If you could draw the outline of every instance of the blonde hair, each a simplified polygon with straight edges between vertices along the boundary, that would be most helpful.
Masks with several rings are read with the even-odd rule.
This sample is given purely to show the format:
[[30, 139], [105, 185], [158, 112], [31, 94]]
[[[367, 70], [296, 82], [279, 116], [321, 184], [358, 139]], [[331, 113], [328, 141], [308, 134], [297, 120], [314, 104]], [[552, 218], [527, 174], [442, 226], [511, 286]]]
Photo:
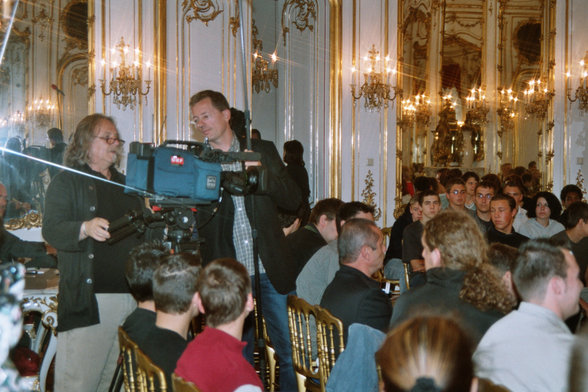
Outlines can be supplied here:
[[471, 216], [463, 212], [448, 209], [441, 212], [425, 224], [423, 237], [426, 244], [429, 249], [439, 249], [443, 266], [451, 269], [464, 270], [468, 267], [480, 265], [486, 261], [487, 249], [487, 243], [477, 224]]
[[375, 354], [376, 362], [380, 366], [385, 392], [391, 392], [410, 391], [417, 385], [429, 384], [439, 391], [446, 391], [465, 392], [469, 391], [474, 374], [472, 359], [472, 347], [469, 339], [466, 334], [455, 321], [444, 317], [434, 316], [419, 316], [408, 320], [402, 323], [396, 328], [389, 332], [382, 346]]

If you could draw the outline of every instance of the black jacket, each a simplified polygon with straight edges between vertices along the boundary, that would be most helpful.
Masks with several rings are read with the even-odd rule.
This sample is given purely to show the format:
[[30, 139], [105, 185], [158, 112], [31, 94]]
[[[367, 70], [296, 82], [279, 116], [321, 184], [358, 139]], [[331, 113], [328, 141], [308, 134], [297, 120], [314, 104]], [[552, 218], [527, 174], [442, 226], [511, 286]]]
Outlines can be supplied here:
[[344, 328], [344, 340], [347, 341], [347, 332], [350, 325], [354, 323], [364, 324], [379, 330], [386, 332], [392, 311], [390, 299], [380, 288], [378, 282], [367, 276], [362, 272], [346, 265], [342, 266], [324, 292], [320, 305], [325, 308], [342, 321]]
[[[295, 289], [295, 279], [291, 279], [296, 273], [296, 265], [292, 260], [278, 218], [277, 207], [290, 211], [295, 211], [301, 203], [300, 189], [289, 176], [273, 143], [268, 141], [260, 140], [251, 140], [253, 151], [261, 153], [261, 165], [267, 169], [268, 181], [268, 190], [265, 194], [256, 193], [245, 196], [245, 205], [252, 229], [257, 228], [258, 236], [257, 240], [259, 255], [269, 279], [276, 290], [282, 294], [287, 294]], [[206, 241], [201, 247], [201, 253], [205, 264], [218, 258], [225, 257], [235, 258], [235, 251], [232, 238], [234, 214], [234, 206], [231, 196], [227, 191], [223, 191], [221, 202], [198, 208], [197, 217], [197, 223], [200, 237]]]

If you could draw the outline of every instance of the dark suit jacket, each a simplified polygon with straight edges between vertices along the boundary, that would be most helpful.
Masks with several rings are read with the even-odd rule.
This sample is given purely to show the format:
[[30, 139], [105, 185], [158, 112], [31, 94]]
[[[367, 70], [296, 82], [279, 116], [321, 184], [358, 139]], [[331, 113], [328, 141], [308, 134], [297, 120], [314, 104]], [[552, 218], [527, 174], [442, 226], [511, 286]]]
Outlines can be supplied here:
[[293, 261], [296, 265], [296, 271], [294, 276], [292, 276], [294, 284], [300, 272], [312, 256], [321, 248], [327, 244], [326, 242], [314, 224], [309, 223], [309, 224], [286, 237], [286, 241], [288, 245], [293, 258]]
[[[253, 151], [261, 153], [261, 164], [267, 169], [268, 181], [268, 191], [263, 194], [257, 193], [245, 196], [245, 205], [252, 229], [257, 228], [258, 236], [257, 240], [259, 255], [268, 276], [275, 289], [282, 294], [287, 294], [295, 289], [295, 279], [290, 278], [296, 273], [296, 265], [291, 260], [291, 256], [278, 220], [277, 207], [290, 211], [294, 211], [299, 207], [301, 200], [299, 188], [289, 176], [273, 143], [268, 141], [260, 140], [251, 140]], [[197, 222], [200, 236], [206, 241], [201, 247], [201, 253], [205, 264], [218, 258], [225, 257], [235, 258], [235, 251], [232, 238], [234, 215], [234, 206], [231, 196], [227, 191], [223, 191], [221, 202], [208, 206], [198, 207]]]
[[342, 321], [344, 328], [344, 340], [347, 341], [347, 332], [350, 325], [354, 323], [364, 324], [379, 330], [386, 332], [392, 312], [390, 300], [386, 294], [381, 290], [378, 283], [357, 269], [342, 264], [333, 280], [327, 287], [323, 295], [320, 305], [325, 308]]

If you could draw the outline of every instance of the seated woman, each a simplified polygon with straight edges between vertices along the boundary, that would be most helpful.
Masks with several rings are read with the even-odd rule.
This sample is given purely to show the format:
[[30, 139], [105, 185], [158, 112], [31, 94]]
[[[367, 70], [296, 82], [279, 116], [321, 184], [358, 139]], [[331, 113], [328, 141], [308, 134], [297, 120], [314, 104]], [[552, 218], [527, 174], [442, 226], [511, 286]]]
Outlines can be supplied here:
[[475, 378], [471, 342], [469, 337], [456, 321], [446, 317], [429, 315], [430, 316], [420, 316], [406, 320], [388, 334], [382, 346], [375, 354], [375, 359], [381, 370], [381, 378], [380, 391], [389, 392], [416, 391], [432, 391], [441, 392], [446, 391], [461, 392], [493, 391], [498, 392], [507, 390], [493, 384], [487, 380]]
[[523, 224], [519, 230], [520, 233], [532, 239], [539, 238], [548, 238], [566, 229], [563, 225], [556, 220], [560, 215], [562, 208], [560, 203], [556, 196], [549, 192], [539, 192], [532, 198], [532, 205], [536, 207], [530, 210], [526, 213], [530, 219]]

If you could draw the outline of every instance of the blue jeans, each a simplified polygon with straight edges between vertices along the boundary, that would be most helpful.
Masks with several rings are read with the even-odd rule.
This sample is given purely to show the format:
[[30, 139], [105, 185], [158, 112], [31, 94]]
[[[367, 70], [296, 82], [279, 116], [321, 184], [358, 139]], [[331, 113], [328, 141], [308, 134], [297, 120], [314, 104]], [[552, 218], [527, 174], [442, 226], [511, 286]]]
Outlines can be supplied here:
[[[298, 387], [294, 373], [292, 362], [292, 355], [287, 313], [287, 295], [279, 294], [274, 288], [266, 274], [261, 274], [260, 279], [261, 297], [263, 313], [266, 323], [267, 332], [274, 348], [279, 358], [279, 377], [280, 391], [296, 392]], [[253, 359], [255, 328], [253, 311], [248, 317], [244, 325], [243, 340], [247, 342], [245, 349], [245, 358], [253, 365]], [[255, 287], [254, 276], [251, 276], [254, 298], [255, 296]]]

